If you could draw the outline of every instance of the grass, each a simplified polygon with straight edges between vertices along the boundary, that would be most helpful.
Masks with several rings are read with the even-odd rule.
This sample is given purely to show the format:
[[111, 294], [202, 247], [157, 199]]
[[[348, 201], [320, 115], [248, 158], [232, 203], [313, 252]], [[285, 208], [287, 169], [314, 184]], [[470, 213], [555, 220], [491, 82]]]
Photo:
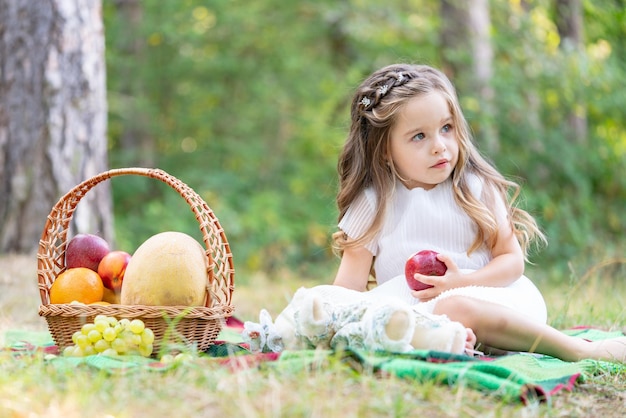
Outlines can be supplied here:
[[[452, 387], [434, 383], [417, 383], [393, 377], [380, 377], [368, 372], [358, 374], [344, 364], [331, 360], [312, 370], [278, 370], [271, 367], [232, 372], [208, 358], [199, 358], [188, 364], [163, 372], [143, 371], [112, 375], [84, 368], [68, 370], [58, 369], [44, 359], [43, 355], [27, 356], [17, 359], [7, 352], [0, 352], [0, 417], [168, 417], [173, 416], [196, 417], [229, 416], [254, 417], [393, 417], [416, 416], [439, 417], [620, 417], [626, 415], [626, 372], [596, 376], [577, 386], [573, 392], [561, 392], [547, 404], [528, 404], [508, 403], [490, 394], [475, 391], [460, 384]], [[556, 285], [538, 282], [550, 307], [550, 322], [558, 328], [586, 324], [608, 329], [622, 329], [626, 322], [624, 270], [619, 262], [572, 274], [573, 279]], [[36, 281], [35, 257], [1, 256], [0, 261], [0, 332], [10, 329], [46, 330], [45, 321], [37, 316], [37, 309], [40, 301]], [[256, 320], [260, 309], [267, 308], [275, 317], [298, 287], [314, 285], [316, 281], [301, 281], [287, 275], [271, 281], [262, 276], [242, 278], [234, 294], [234, 302], [240, 319]]]

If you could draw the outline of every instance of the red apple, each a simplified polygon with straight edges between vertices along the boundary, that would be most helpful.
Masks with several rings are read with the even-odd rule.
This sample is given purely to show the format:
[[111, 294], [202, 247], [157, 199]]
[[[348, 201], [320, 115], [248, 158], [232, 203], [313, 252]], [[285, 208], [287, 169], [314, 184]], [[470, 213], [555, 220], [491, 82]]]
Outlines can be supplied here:
[[104, 256], [110, 252], [109, 244], [102, 237], [91, 234], [79, 234], [71, 239], [66, 249], [65, 258], [66, 269], [77, 267], [85, 267], [97, 272], [99, 263]]
[[116, 250], [117, 251], [112, 251], [103, 257], [98, 266], [98, 273], [100, 276], [105, 287], [114, 291], [115, 292], [121, 292], [121, 288], [127, 266], [131, 258], [130, 254], [124, 251]]
[[442, 276], [446, 273], [447, 269], [446, 265], [441, 261], [437, 259], [438, 252], [428, 250], [422, 250], [412, 255], [407, 261], [405, 265], [405, 276], [408, 286], [413, 290], [421, 290], [429, 288], [434, 286], [423, 283], [413, 277], [417, 273], [430, 276]]

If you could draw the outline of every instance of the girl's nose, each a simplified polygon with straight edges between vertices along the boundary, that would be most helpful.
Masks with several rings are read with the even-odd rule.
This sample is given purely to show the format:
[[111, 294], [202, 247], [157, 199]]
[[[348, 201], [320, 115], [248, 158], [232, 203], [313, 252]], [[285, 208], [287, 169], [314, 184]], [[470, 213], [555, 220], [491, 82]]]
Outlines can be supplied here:
[[444, 139], [439, 135], [437, 135], [434, 139], [432, 150], [433, 154], [438, 154], [443, 153], [446, 149], [446, 147]]

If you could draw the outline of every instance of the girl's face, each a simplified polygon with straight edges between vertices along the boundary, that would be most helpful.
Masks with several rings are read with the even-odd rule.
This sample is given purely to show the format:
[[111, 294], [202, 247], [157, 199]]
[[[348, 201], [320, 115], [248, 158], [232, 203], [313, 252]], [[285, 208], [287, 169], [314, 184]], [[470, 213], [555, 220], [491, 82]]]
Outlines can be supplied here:
[[396, 170], [405, 186], [410, 189], [418, 187], [429, 190], [446, 180], [451, 174], [458, 160], [459, 147], [456, 137], [456, 132], [451, 112], [444, 96], [438, 92], [433, 92], [428, 94], [410, 99], [400, 110], [394, 125], [391, 129], [390, 146], [390, 156]]

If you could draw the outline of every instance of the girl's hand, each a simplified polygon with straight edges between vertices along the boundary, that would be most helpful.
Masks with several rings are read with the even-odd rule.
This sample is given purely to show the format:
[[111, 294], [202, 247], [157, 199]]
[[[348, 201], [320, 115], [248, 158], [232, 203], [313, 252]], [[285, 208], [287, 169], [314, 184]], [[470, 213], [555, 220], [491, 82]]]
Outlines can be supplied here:
[[434, 287], [418, 291], [412, 291], [413, 296], [423, 302], [433, 299], [443, 292], [450, 289], [460, 287], [467, 285], [464, 279], [464, 275], [453, 260], [448, 256], [444, 254], [440, 254], [436, 257], [445, 264], [447, 268], [445, 275], [441, 276], [428, 276], [415, 273], [414, 277], [418, 280]]

